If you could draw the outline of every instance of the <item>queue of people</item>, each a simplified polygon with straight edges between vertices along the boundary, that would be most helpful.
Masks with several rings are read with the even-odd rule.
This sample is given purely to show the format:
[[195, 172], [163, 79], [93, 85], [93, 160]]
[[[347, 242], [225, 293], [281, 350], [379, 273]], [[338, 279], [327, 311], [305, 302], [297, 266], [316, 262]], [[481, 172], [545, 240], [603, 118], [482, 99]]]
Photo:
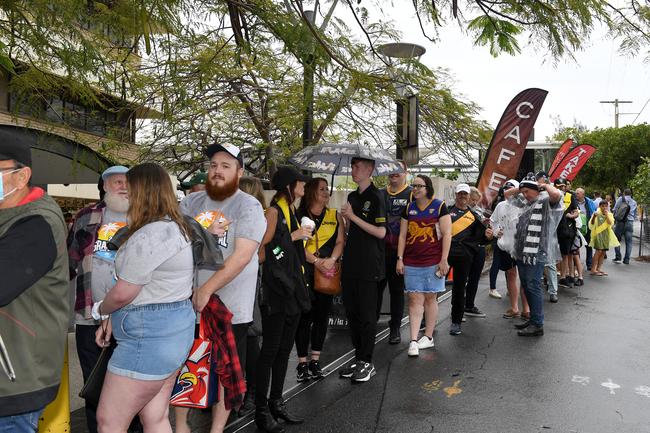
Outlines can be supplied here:
[[[267, 207], [259, 179], [243, 177], [244, 162], [238, 147], [218, 144], [207, 147], [208, 173], [193, 180], [193, 191], [179, 203], [167, 172], [156, 163], [110, 167], [102, 173], [104, 198], [78, 212], [68, 232], [59, 208], [42, 189], [30, 186], [31, 152], [3, 141], [0, 145], [0, 240], [0, 255], [10, 289], [0, 293], [0, 309], [36, 333], [26, 333], [15, 327], [1, 336], [11, 348], [17, 382], [0, 382], [0, 426], [15, 431], [34, 431], [34, 422], [58, 391], [69, 314], [66, 302], [69, 280], [75, 281], [74, 321], [77, 350], [85, 383], [105, 349], [112, 351], [98, 402], [86, 401], [85, 413], [89, 432], [172, 432], [168, 405], [181, 367], [185, 364], [197, 335], [211, 342], [214, 354], [210, 362], [212, 406], [211, 433], [222, 433], [233, 410], [255, 410], [254, 421], [263, 432], [283, 433], [286, 425], [304, 422], [290, 410], [282, 397], [292, 347], [297, 345], [296, 381], [318, 380], [325, 376], [321, 362], [334, 295], [318, 286], [323, 278], [339, 280], [355, 358], [338, 371], [341, 378], [367, 383], [376, 373], [373, 356], [384, 288], [388, 286], [390, 298], [389, 344], [399, 344], [406, 292], [410, 325], [407, 352], [411, 358], [435, 346], [434, 333], [438, 315], [438, 295], [445, 291], [445, 279], [453, 269], [450, 335], [460, 336], [465, 317], [486, 318], [475, 302], [478, 285], [490, 243], [493, 256], [489, 297], [500, 299], [495, 277], [504, 270], [510, 305], [502, 318], [523, 320], [515, 325], [521, 337], [537, 337], [544, 334], [544, 279], [552, 302], [558, 302], [556, 263], [560, 274], [559, 285], [583, 285], [579, 251], [585, 245], [591, 276], [607, 276], [602, 266], [606, 251], [616, 246], [616, 261], [621, 259], [619, 239], [626, 238], [625, 263], [629, 263], [628, 235], [637, 207], [628, 189], [611, 208], [608, 200], [591, 201], [580, 188], [573, 194], [564, 178], [551, 184], [544, 172], [506, 181], [489, 218], [479, 206], [481, 192], [465, 183], [456, 185], [453, 205], [437, 198], [430, 177], [418, 174], [408, 183], [407, 170], [390, 176], [388, 186], [380, 191], [373, 182], [374, 160], [353, 157], [350, 170], [357, 189], [349, 193], [341, 211], [329, 207], [329, 184], [324, 178], [309, 178], [290, 166], [280, 166], [270, 180], [275, 194]], [[223, 261], [217, 270], [197, 267], [197, 239], [204, 235], [219, 248]], [[175, 407], [175, 432], [189, 433], [188, 407]], [[28, 359], [45, 355], [54, 362], [35, 364]], [[45, 300], [49, 308], [31, 313]]]

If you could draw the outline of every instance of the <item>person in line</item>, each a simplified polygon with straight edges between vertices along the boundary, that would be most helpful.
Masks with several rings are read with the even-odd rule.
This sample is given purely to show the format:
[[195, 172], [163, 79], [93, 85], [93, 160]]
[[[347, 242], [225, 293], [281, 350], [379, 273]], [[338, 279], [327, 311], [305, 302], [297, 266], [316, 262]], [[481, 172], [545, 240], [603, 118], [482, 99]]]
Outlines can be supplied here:
[[[494, 253], [497, 247], [496, 231], [495, 236], [492, 242], [493, 253], [492, 257], [492, 261], [489, 274], [489, 297], [496, 299], [502, 299], [501, 295], [497, 289], [497, 280], [501, 265], [499, 261], [500, 257], [499, 255]], [[495, 199], [492, 204], [492, 212], [494, 212], [496, 208], [501, 202], [505, 200], [504, 195], [504, 185], [499, 190]]]
[[272, 187], [277, 191], [266, 213], [267, 226], [262, 243], [265, 250], [263, 269], [262, 297], [260, 303], [264, 337], [257, 367], [255, 401], [256, 407], [255, 422], [259, 429], [267, 432], [276, 433], [284, 432], [284, 428], [276, 421], [281, 419], [291, 424], [300, 424], [303, 420], [289, 413], [282, 397], [282, 393], [290, 354], [295, 338], [301, 314], [310, 310], [311, 304], [303, 270], [306, 264], [304, 246], [304, 241], [312, 237], [312, 228], [299, 224], [294, 207], [296, 202], [304, 196], [304, 185], [309, 178], [299, 173], [295, 168], [288, 166], [281, 166], [271, 178]]
[[31, 186], [32, 158], [30, 147], [0, 132], [0, 274], [0, 333], [6, 347], [7, 355], [13, 366], [14, 382], [0, 367], [0, 432], [35, 433], [41, 415], [45, 407], [56, 398], [61, 380], [69, 319], [69, 286], [67, 253], [65, 249], [66, 227], [62, 212], [56, 202], [41, 188]]
[[[181, 202], [180, 207], [182, 213], [191, 217], [216, 236], [224, 258], [224, 267], [217, 271], [199, 270], [197, 288], [194, 295], [194, 306], [196, 311], [200, 313], [213, 295], [218, 296], [232, 314], [232, 329], [241, 366], [245, 366], [247, 362], [247, 343], [248, 329], [253, 320], [253, 315], [259, 263], [258, 258], [258, 249], [266, 228], [263, 208], [257, 199], [239, 189], [240, 180], [243, 175], [244, 165], [243, 157], [238, 147], [228, 144], [213, 144], [206, 149], [205, 153], [209, 160], [208, 177], [205, 190], [190, 194]], [[227, 422], [230, 412], [225, 406], [225, 399], [221, 398], [213, 407], [211, 433], [218, 433], [223, 430]], [[179, 407], [175, 409], [176, 419], [176, 432], [188, 433], [187, 416], [189, 409]], [[223, 395], [221, 388], [223, 384], [219, 381], [219, 396]]]
[[[591, 217], [596, 211], [598, 206], [596, 204], [593, 200], [586, 196], [584, 188], [577, 188], [575, 192], [575, 196], [580, 213], [580, 217], [583, 218], [581, 231], [586, 243], [585, 247], [586, 249], [586, 258], [585, 262], [587, 269], [591, 269], [592, 265], [593, 252], [591, 247], [589, 246], [591, 233], [588, 222], [590, 221]], [[582, 285], [581, 283], [576, 285]]]
[[464, 183], [457, 184], [455, 204], [448, 209], [452, 224], [452, 241], [449, 254], [449, 263], [453, 270], [452, 301], [450, 335], [461, 335], [461, 324], [465, 310], [465, 295], [468, 278], [472, 263], [478, 253], [480, 243], [488, 241], [493, 237], [492, 229], [485, 227], [481, 221], [481, 217], [474, 212], [469, 206], [470, 186]]
[[[477, 317], [482, 318], [487, 316], [479, 308], [475, 306], [475, 300], [478, 289], [478, 286], [485, 262], [486, 256], [486, 249], [484, 243], [479, 243], [477, 252], [472, 262], [469, 272], [468, 280], [466, 288], [465, 305], [464, 315], [472, 317]], [[484, 218], [482, 210], [477, 207], [482, 197], [482, 193], [475, 187], [470, 187], [468, 206], [475, 212], [475, 214], [481, 217], [481, 222], [485, 224]]]
[[385, 286], [388, 286], [390, 297], [390, 310], [391, 318], [389, 324], [390, 331], [388, 340], [389, 344], [399, 344], [401, 340], [400, 330], [404, 309], [404, 276], [396, 273], [397, 257], [397, 245], [400, 234], [400, 222], [403, 211], [412, 200], [412, 189], [407, 183], [407, 167], [403, 161], [399, 161], [404, 171], [400, 173], [393, 173], [388, 176], [389, 182], [385, 189], [381, 190], [385, 197], [387, 218], [385, 244], [385, 272], [386, 278], [379, 283], [379, 293], [377, 305], [377, 315], [380, 315]]
[[[314, 275], [317, 269], [324, 274], [335, 271], [337, 262], [342, 255], [345, 241], [345, 231], [343, 221], [336, 209], [331, 209], [327, 207], [330, 198], [327, 180], [322, 178], [313, 178], [305, 185], [305, 195], [301, 201], [297, 214], [299, 220], [306, 217], [315, 222], [314, 235], [307, 242], [305, 246], [306, 261], [305, 272], [305, 278], [310, 288], [311, 310], [302, 314], [300, 320], [296, 334], [296, 347], [298, 359], [298, 365], [296, 369], [297, 381], [301, 382], [311, 379], [322, 379], [323, 373], [320, 363], [320, 358], [327, 331], [329, 315], [333, 301], [333, 296], [317, 291], [314, 286]], [[311, 341], [311, 357], [307, 355]]]
[[129, 235], [118, 251], [115, 260], [115, 273], [117, 281], [102, 300], [93, 305], [93, 318], [107, 322], [97, 329], [96, 342], [100, 347], [109, 345], [112, 334], [118, 343], [109, 361], [97, 412], [98, 430], [103, 433], [125, 432], [134, 417], [138, 414], [146, 432], [172, 432], [168, 416], [169, 400], [179, 368], [185, 361], [193, 342], [195, 317], [191, 301], [194, 271], [194, 264], [190, 238], [191, 230], [178, 209], [175, 192], [170, 179], [163, 167], [154, 163], [144, 163], [131, 168], [127, 173], [129, 200], [128, 218]]
[[[419, 350], [434, 347], [433, 333], [438, 314], [437, 294], [445, 291], [445, 277], [449, 270], [447, 259], [451, 243], [451, 220], [444, 202], [434, 198], [434, 191], [431, 179], [424, 175], [417, 175], [412, 184], [414, 200], [403, 210], [398, 244], [396, 272], [405, 276], [405, 286], [409, 301], [410, 339], [408, 355], [412, 357], [419, 355]], [[425, 326], [424, 335], [418, 340], [418, 335], [423, 314], [425, 314]]]
[[[561, 266], [561, 261], [552, 261], [545, 264], [544, 271], [544, 279], [549, 296], [549, 301], [556, 304], [559, 300], [558, 295], [558, 266]], [[550, 183], [547, 173], [543, 171], [541, 171], [536, 174], [537, 183], [541, 185]], [[522, 299], [526, 297], [522, 287], [520, 291]], [[528, 314], [527, 318], [522, 316], [522, 319], [527, 320], [531, 319]]]
[[[571, 253], [577, 233], [576, 220], [579, 216], [579, 211], [576, 200], [572, 192], [568, 188], [566, 179], [559, 178], [554, 181], [554, 186], [562, 192], [562, 199], [564, 210], [564, 214], [558, 226], [557, 238], [562, 256], [562, 261], [560, 265], [560, 278], [557, 284], [567, 287], [573, 287], [575, 272], [573, 258]], [[554, 298], [551, 302], [558, 302]]]
[[601, 193], [597, 191], [596, 191], [592, 193], [593, 197], [593, 202], [597, 210], [599, 203], [603, 200], [602, 197]]
[[591, 247], [596, 250], [592, 264], [591, 275], [600, 276], [605, 276], [609, 275], [602, 269], [605, 254], [608, 249], [612, 247], [618, 247], [620, 244], [612, 228], [615, 223], [612, 213], [608, 211], [607, 201], [601, 201], [596, 212], [595, 211], [589, 221], [590, 229], [592, 233], [591, 240]]
[[[246, 355], [245, 366], [246, 386], [247, 388], [244, 400], [239, 412], [240, 417], [255, 409], [255, 382], [260, 349], [260, 337], [262, 337], [262, 331], [261, 314], [258, 301], [260, 296], [262, 276], [262, 267], [258, 267], [258, 273], [254, 308], [253, 313], [253, 322], [249, 325], [246, 341]], [[266, 200], [263, 193], [263, 185], [259, 178], [248, 176], [244, 176], [240, 178], [239, 187], [242, 191], [252, 196], [258, 200], [264, 209], [266, 209]], [[261, 264], [264, 260], [264, 248], [258, 248], [258, 259]]]
[[[510, 303], [510, 308], [504, 313], [502, 317], [508, 319], [512, 319], [522, 317], [529, 318], [530, 310], [525, 295], [522, 290], [521, 302], [522, 300], [522, 308], [520, 311], [518, 302], [520, 290], [517, 281], [517, 271], [516, 262], [513, 258], [515, 243], [516, 226], [520, 215], [520, 209], [512, 204], [512, 196], [510, 198], [500, 202], [494, 210], [490, 218], [490, 222], [493, 232], [497, 239], [494, 245], [493, 256], [493, 261], [498, 263], [499, 269], [505, 272], [507, 289]], [[517, 189], [520, 183], [514, 179], [510, 179], [504, 185], [504, 193], [512, 189]]]
[[518, 189], [513, 188], [505, 193], [509, 197], [521, 192], [512, 202], [523, 210], [516, 227], [515, 244], [515, 255], [520, 281], [530, 307], [530, 320], [514, 326], [519, 330], [518, 335], [523, 337], [540, 336], [544, 334], [543, 294], [541, 284], [545, 264], [558, 260], [561, 254], [559, 250], [557, 235], [557, 227], [564, 213], [564, 209], [562, 201], [563, 193], [553, 186], [544, 182], [538, 183], [534, 173], [529, 173], [520, 183]]
[[[632, 193], [630, 189], [626, 188], [621, 196], [617, 199], [612, 211], [616, 222], [614, 230], [619, 242], [624, 238], [625, 244], [625, 254], [622, 260], [623, 264], [629, 265], [631, 254], [633, 247], [633, 227], [637, 214], [637, 203], [632, 197]], [[615, 248], [615, 254], [614, 263], [621, 263], [621, 253], [620, 246]]]
[[350, 335], [355, 352], [355, 359], [338, 372], [341, 378], [350, 378], [352, 382], [367, 382], [376, 372], [372, 360], [375, 343], [377, 318], [376, 310], [378, 293], [378, 283], [385, 277], [385, 250], [386, 220], [385, 199], [372, 182], [371, 177], [375, 167], [375, 161], [361, 158], [353, 158], [351, 162], [352, 179], [358, 186], [357, 190], [351, 192], [341, 211], [348, 228], [348, 237], [345, 246], [342, 267], [342, 295], [348, 321]]
[[[126, 226], [129, 203], [126, 176], [127, 168], [123, 166], [113, 166], [106, 169], [101, 175], [105, 197], [97, 203], [81, 209], [74, 218], [74, 224], [69, 232], [67, 240], [70, 275], [75, 281], [76, 292], [75, 309], [75, 335], [76, 347], [84, 382], [86, 382], [102, 351], [95, 342], [95, 336], [99, 323], [92, 318], [91, 311], [94, 302], [100, 301], [114, 284], [115, 252], [108, 249], [108, 243], [119, 229]], [[96, 406], [87, 400], [85, 406], [86, 423], [89, 433], [97, 433]], [[141, 430], [137, 417], [129, 430]]]
[[206, 185], [208, 177], [208, 174], [202, 171], [200, 171], [192, 176], [189, 181], [181, 183], [181, 187], [188, 195], [195, 192], [203, 191], [206, 189]]

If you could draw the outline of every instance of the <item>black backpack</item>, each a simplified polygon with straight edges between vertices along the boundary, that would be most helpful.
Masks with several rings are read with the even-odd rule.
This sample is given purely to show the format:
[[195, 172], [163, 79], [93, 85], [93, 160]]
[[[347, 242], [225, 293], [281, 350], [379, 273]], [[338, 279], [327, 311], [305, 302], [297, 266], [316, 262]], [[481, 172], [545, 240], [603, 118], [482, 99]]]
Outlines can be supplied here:
[[614, 217], [615, 221], [618, 222], [625, 222], [629, 213], [631, 209], [629, 203], [626, 201], [625, 196], [622, 196], [622, 200], [615, 212]]

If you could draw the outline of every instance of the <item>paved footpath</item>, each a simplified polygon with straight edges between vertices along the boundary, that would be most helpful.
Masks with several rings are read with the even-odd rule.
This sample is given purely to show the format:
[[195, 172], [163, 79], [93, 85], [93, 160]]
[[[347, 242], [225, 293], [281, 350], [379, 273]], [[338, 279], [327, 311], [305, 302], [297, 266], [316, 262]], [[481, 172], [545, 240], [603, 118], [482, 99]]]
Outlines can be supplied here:
[[[556, 304], [545, 303], [545, 336], [538, 338], [523, 338], [516, 335], [512, 321], [500, 317], [507, 307], [507, 299], [495, 300], [487, 297], [486, 278], [482, 282], [476, 304], [488, 314], [486, 319], [467, 318], [461, 337], [448, 335], [450, 300], [441, 302], [435, 349], [421, 351], [420, 358], [407, 358], [406, 343], [392, 347], [383, 340], [376, 345], [375, 358], [378, 373], [369, 383], [354, 385], [338, 378], [336, 371], [322, 381], [292, 391], [288, 406], [307, 421], [301, 426], [287, 426], [287, 432], [410, 432], [518, 432], [619, 432], [642, 433], [650, 431], [650, 265], [633, 260], [631, 265], [615, 265], [609, 259], [604, 267], [609, 277], [586, 277], [584, 287], [560, 290], [560, 302]], [[231, 431], [255, 432], [256, 427], [241, 420]], [[407, 326], [402, 328], [402, 338], [407, 341]], [[501, 276], [499, 286], [504, 284]]]

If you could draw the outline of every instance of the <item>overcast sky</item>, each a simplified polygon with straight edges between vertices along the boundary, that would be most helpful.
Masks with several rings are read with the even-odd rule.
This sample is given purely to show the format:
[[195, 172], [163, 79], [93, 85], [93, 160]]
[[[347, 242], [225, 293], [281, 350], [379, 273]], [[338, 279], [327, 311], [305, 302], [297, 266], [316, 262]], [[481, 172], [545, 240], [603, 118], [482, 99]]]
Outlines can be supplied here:
[[[435, 44], [426, 39], [422, 34], [409, 2], [409, 7], [393, 8], [391, 15], [403, 35], [403, 41], [421, 44], [427, 51], [420, 61], [431, 67], [445, 67], [456, 81], [453, 89], [483, 107], [482, 116], [491, 126], [495, 127], [509, 101], [520, 91], [530, 87], [539, 87], [549, 92], [536, 124], [535, 140], [540, 141], [553, 134], [555, 127], [554, 117], [559, 117], [564, 125], [569, 126], [576, 120], [589, 128], [614, 126], [614, 104], [599, 104], [600, 100], [632, 100], [633, 104], [622, 104], [620, 111], [638, 113], [650, 98], [650, 65], [644, 64], [642, 58], [623, 57], [618, 54], [618, 42], [604, 38], [604, 32], [594, 39], [585, 50], [576, 54], [576, 60], [559, 60], [556, 65], [542, 53], [535, 52], [522, 44], [522, 54], [516, 56], [504, 55], [494, 58], [490, 55], [488, 47], [474, 47], [470, 37], [461, 33], [456, 24], [450, 24], [441, 31], [441, 42]], [[650, 105], [637, 118], [635, 124], [650, 122]], [[620, 126], [632, 123], [638, 115], [620, 115]]]

